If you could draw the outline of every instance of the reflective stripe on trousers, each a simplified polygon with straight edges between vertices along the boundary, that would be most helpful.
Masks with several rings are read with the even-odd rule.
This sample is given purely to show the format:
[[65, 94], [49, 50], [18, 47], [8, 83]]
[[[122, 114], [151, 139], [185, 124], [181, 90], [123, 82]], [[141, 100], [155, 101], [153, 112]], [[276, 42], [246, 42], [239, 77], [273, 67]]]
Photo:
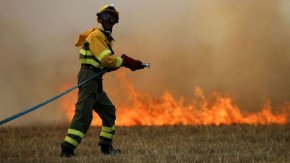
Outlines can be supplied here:
[[80, 144], [83, 137], [84, 137], [84, 133], [83, 133], [80, 131], [73, 129], [69, 128], [67, 134], [66, 138], [65, 136], [65, 141], [71, 144], [75, 147], [76, 147]]
[[115, 126], [110, 127], [104, 126], [102, 126], [101, 133], [100, 132], [100, 137], [103, 137], [109, 139], [113, 139], [113, 138], [115, 131]]

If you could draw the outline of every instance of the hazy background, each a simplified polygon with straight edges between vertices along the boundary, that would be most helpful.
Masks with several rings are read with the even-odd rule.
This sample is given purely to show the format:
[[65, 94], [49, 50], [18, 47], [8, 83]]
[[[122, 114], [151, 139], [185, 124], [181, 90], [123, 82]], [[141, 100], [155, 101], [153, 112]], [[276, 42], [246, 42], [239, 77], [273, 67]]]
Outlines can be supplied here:
[[[60, 86], [66, 83], [70, 83], [66, 88], [75, 85], [75, 79], [79, 69], [78, 54], [79, 49], [74, 47], [73, 42], [81, 32], [96, 25], [96, 13], [100, 7], [109, 2], [115, 2], [117, 8], [120, 12], [120, 23], [116, 25], [113, 32], [116, 42], [114, 47], [117, 55], [124, 53], [135, 58], [151, 63], [152, 68], [134, 73], [127, 71], [128, 75], [137, 89], [145, 90], [155, 96], [159, 96], [165, 91], [171, 91], [176, 98], [183, 96], [189, 99], [194, 96], [194, 87], [199, 86], [207, 92], [218, 91], [233, 97], [235, 103], [246, 111], [254, 111], [262, 107], [265, 96], [270, 98], [273, 104], [277, 105], [290, 100], [290, 1], [286, 0], [223, 0], [213, 1], [191, 0], [150, 0], [142, 1], [138, 0], [106, 1], [88, 0], [84, 1], [74, 0], [49, 0], [16, 0], [10, 1], [0, 0], [0, 7], [0, 116], [0, 120], [34, 105], [60, 92]], [[48, 105], [41, 109], [14, 121], [9, 124], [21, 124], [25, 122], [59, 122], [64, 116], [59, 110], [59, 101]], [[116, 86], [114, 74], [105, 76], [105, 88], [109, 90]], [[115, 99], [119, 97], [111, 97]]]

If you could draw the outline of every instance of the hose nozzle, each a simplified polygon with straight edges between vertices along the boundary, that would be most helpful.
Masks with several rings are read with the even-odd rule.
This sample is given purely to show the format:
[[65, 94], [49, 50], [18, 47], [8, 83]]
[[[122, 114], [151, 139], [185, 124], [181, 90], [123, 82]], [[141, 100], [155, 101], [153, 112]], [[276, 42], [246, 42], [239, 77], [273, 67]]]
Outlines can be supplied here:
[[145, 67], [150, 68], [150, 63], [142, 63], [142, 65], [141, 66], [145, 68]]

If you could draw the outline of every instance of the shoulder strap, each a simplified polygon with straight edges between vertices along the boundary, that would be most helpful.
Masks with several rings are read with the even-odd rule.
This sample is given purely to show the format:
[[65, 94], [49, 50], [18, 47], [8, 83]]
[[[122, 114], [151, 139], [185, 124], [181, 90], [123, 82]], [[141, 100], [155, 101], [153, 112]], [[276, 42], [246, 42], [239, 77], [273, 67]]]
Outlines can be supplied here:
[[[114, 41], [113, 37], [107, 33], [101, 30], [100, 30], [105, 36], [106, 37], [108, 41], [109, 42]], [[107, 45], [111, 51], [112, 53], [113, 55], [114, 53], [114, 52], [110, 44], [108, 43], [107, 44]]]

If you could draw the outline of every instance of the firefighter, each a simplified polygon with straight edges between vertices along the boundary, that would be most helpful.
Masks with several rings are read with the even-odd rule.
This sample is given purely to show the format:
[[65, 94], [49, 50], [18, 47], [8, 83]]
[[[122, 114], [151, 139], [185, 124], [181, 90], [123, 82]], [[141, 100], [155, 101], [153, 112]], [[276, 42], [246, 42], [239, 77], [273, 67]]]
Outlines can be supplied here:
[[[78, 97], [74, 115], [63, 143], [61, 145], [61, 157], [70, 157], [75, 155], [74, 151], [82, 141], [91, 123], [93, 110], [97, 113], [102, 120], [102, 126], [101, 128], [99, 145], [103, 154], [116, 154], [122, 152], [118, 149], [113, 149], [112, 142], [115, 131], [115, 121], [116, 117], [115, 115], [116, 109], [102, 88], [102, 75], [89, 81], [79, 88]], [[105, 68], [109, 71], [113, 71], [123, 66], [132, 70], [133, 71], [144, 68], [141, 61], [133, 59], [124, 54], [121, 57], [115, 56], [112, 47], [112, 43], [114, 40], [111, 34], [113, 27], [119, 20], [119, 13], [114, 6], [114, 4], [110, 4], [102, 7], [97, 14], [97, 21], [98, 23], [96, 27], [88, 30], [81, 34], [80, 35], [75, 44], [77, 47], [82, 46], [80, 50], [80, 57], [81, 68], [78, 75], [78, 83], [82, 82]]]

